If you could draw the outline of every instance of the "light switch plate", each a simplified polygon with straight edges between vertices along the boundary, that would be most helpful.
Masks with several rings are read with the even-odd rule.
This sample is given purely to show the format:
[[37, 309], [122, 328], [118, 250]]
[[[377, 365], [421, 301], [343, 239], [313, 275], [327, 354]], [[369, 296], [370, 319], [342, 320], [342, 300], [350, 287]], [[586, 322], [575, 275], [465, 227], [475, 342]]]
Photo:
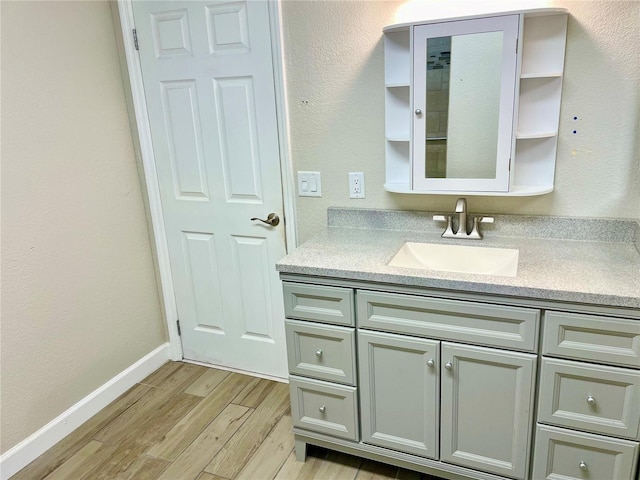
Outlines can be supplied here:
[[321, 197], [321, 172], [297, 171], [298, 179], [298, 196], [315, 197]]

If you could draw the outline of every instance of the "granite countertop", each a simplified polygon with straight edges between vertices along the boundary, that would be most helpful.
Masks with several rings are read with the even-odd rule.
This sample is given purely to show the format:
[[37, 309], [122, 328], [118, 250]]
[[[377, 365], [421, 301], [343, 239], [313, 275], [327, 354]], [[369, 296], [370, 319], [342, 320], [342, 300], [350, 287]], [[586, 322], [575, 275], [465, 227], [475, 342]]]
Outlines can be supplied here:
[[[617, 307], [640, 309], [640, 255], [636, 243], [640, 226], [634, 221], [579, 219], [512, 216], [497, 216], [495, 224], [485, 230], [485, 238], [480, 241], [445, 239], [439, 237], [444, 227], [431, 221], [432, 213], [401, 212], [346, 209], [329, 209], [326, 229], [277, 263], [277, 268], [281, 273], [300, 274], [342, 279], [367, 281], [452, 290]], [[389, 262], [405, 241], [519, 249], [518, 273], [515, 277], [468, 274], [387, 266]], [[578, 239], [567, 239], [572, 234]]]

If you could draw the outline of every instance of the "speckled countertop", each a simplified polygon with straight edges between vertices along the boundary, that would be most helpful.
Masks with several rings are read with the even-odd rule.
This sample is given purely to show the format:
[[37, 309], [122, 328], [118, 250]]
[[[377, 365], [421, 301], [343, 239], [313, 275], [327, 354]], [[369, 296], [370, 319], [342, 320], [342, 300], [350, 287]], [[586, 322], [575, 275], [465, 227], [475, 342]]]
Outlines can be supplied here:
[[[282, 273], [298, 274], [482, 293], [640, 309], [640, 255], [636, 243], [640, 226], [634, 221], [497, 215], [494, 224], [485, 229], [485, 238], [480, 241], [442, 239], [440, 235], [444, 227], [431, 219], [433, 213], [400, 212], [357, 209], [329, 209], [327, 229], [278, 262], [277, 269]], [[405, 241], [471, 245], [489, 247], [515, 248], [520, 251], [517, 277], [468, 274], [387, 266], [389, 262]]]

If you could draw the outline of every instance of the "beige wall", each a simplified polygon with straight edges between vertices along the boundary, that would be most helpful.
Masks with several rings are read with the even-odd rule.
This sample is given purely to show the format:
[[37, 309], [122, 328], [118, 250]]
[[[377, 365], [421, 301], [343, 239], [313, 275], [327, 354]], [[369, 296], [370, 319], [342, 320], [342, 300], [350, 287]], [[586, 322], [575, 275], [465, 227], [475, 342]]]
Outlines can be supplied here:
[[156, 287], [149, 238], [123, 93], [109, 2], [1, 2], [2, 26], [2, 217], [1, 432], [3, 452], [36, 431], [79, 400], [164, 342], [165, 334]]
[[[423, 210], [452, 210], [456, 198], [447, 196], [393, 194], [384, 191], [384, 95], [382, 27], [395, 22], [394, 16], [403, 1], [285, 1], [283, 5], [284, 33], [292, 153], [294, 170], [322, 171], [323, 198], [297, 198], [299, 240], [304, 241], [326, 223], [326, 207], [331, 206]], [[552, 6], [567, 7], [570, 14], [556, 172], [555, 191], [549, 195], [521, 198], [469, 197], [469, 209], [476, 212], [634, 218], [640, 217], [640, 155], [638, 151], [640, 72], [638, 61], [640, 54], [640, 4], [636, 1], [579, 1], [552, 1]], [[348, 195], [347, 176], [348, 171], [365, 171], [366, 200], [351, 200]]]

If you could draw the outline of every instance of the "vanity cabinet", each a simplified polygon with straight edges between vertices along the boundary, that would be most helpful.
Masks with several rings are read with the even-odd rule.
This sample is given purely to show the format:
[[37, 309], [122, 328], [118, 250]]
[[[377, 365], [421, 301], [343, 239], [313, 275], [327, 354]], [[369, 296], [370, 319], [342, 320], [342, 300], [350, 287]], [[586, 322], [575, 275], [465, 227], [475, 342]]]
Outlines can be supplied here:
[[638, 321], [622, 319], [611, 319], [599, 316], [549, 311], [547, 315], [543, 336], [542, 361], [536, 442], [533, 473], [534, 478], [596, 479], [631, 479], [637, 467], [640, 435], [640, 325]]
[[356, 381], [354, 293], [351, 289], [327, 286], [290, 283], [284, 282], [283, 286], [285, 314], [287, 318], [285, 325], [287, 344], [292, 420], [294, 427], [303, 428], [353, 441], [359, 441], [359, 422]]
[[384, 27], [385, 83], [386, 191], [398, 193], [431, 193], [465, 195], [540, 195], [553, 190], [568, 14], [565, 9], [545, 8], [465, 17], [433, 19]]
[[[535, 351], [540, 311], [533, 309], [361, 290], [356, 293], [363, 441], [418, 454], [453, 464], [516, 478], [525, 478], [529, 457], [528, 453], [533, 423], [533, 396], [537, 355], [507, 350], [503, 347], [527, 351]], [[403, 333], [404, 335], [368, 331], [369, 329]], [[471, 345], [458, 342], [476, 343]]]
[[392, 286], [384, 286], [354, 281], [336, 281], [300, 275], [283, 276], [292, 411], [297, 459], [304, 462], [308, 442], [449, 479], [518, 479], [635, 480], [637, 475], [640, 432], [640, 326], [638, 320], [549, 309], [546, 302], [507, 300], [489, 295], [473, 301], [453, 294], [446, 298], [425, 288], [419, 293]]

